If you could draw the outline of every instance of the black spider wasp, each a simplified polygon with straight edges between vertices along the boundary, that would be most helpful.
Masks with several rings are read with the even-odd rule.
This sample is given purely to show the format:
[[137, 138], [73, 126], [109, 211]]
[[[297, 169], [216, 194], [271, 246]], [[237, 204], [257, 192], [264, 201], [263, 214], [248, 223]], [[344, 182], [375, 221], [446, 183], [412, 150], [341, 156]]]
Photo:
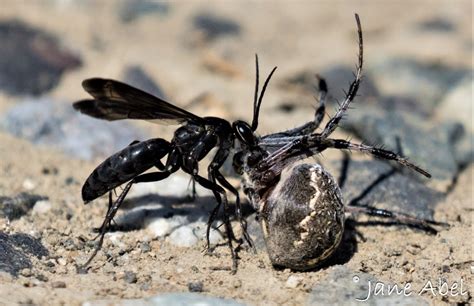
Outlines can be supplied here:
[[[376, 157], [395, 161], [430, 178], [428, 173], [400, 156], [390, 151], [362, 144], [355, 144], [345, 140], [329, 138], [357, 93], [362, 76], [363, 50], [362, 32], [359, 18], [356, 13], [359, 43], [358, 63], [355, 77], [344, 100], [334, 116], [328, 122], [321, 133], [314, 133], [324, 118], [327, 86], [323, 78], [319, 79], [319, 106], [316, 110], [314, 120], [293, 129], [260, 137], [256, 134], [260, 108], [265, 91], [276, 67], [270, 72], [259, 95], [259, 70], [258, 59], [256, 55], [256, 82], [253, 109], [253, 119], [251, 124], [239, 120], [232, 123], [218, 117], [200, 117], [133, 87], [117, 81], [97, 78], [85, 80], [82, 85], [94, 99], [78, 101], [73, 105], [76, 110], [93, 117], [106, 120], [135, 119], [169, 121], [183, 125], [175, 131], [172, 141], [156, 138], [141, 142], [135, 141], [126, 148], [108, 158], [93, 171], [82, 188], [82, 198], [87, 203], [109, 192], [109, 206], [99, 233], [100, 241], [85, 266], [89, 264], [103, 244], [104, 237], [115, 215], [133, 184], [163, 180], [180, 169], [191, 175], [195, 182], [212, 191], [217, 201], [217, 205], [210, 214], [206, 236], [208, 249], [210, 229], [221, 207], [223, 207], [223, 220], [233, 261], [233, 272], [237, 267], [237, 258], [232, 242], [235, 238], [230, 221], [230, 213], [226, 190], [236, 195], [235, 214], [242, 228], [245, 240], [252, 246], [252, 241], [246, 230], [246, 221], [242, 217], [239, 193], [220, 172], [220, 168], [234, 149], [233, 165], [236, 171], [243, 176], [244, 192], [259, 215], [270, 258], [273, 264], [298, 269], [312, 268], [333, 253], [340, 241], [344, 228], [344, 212], [348, 211], [391, 218], [428, 227], [436, 222], [416, 219], [407, 215], [369, 207], [344, 207], [339, 187], [330, 174], [317, 164], [295, 164], [298, 160], [318, 154], [329, 148], [348, 149], [371, 154]], [[218, 148], [207, 168], [209, 177], [200, 176], [198, 163], [214, 148]], [[125, 183], [125, 187], [116, 200], [112, 201], [112, 190]], [[160, 171], [143, 173], [154, 166]], [[166, 163], [160, 161], [166, 156]]]

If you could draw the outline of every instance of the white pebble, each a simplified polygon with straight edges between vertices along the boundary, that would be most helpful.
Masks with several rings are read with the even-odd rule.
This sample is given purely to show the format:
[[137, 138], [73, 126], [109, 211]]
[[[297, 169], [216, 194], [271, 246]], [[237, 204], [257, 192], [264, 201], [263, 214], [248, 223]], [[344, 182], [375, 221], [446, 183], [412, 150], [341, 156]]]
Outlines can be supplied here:
[[290, 275], [292, 276], [289, 276], [286, 282], [285, 286], [288, 288], [293, 288], [293, 289], [299, 286], [299, 285], [302, 281], [303, 280], [302, 277], [297, 277], [299, 276]]
[[36, 184], [33, 180], [29, 179], [26, 179], [24, 180], [22, 185], [25, 190], [32, 190], [36, 188]]
[[181, 226], [170, 234], [169, 238], [169, 242], [174, 245], [181, 247], [190, 247], [198, 243], [198, 239], [194, 233], [192, 228], [188, 226]]
[[148, 223], [146, 227], [152, 234], [155, 238], [163, 237], [171, 233], [175, 229], [186, 223], [186, 218], [183, 216], [175, 216], [171, 218], [156, 218], [145, 221]]
[[43, 200], [36, 202], [33, 208], [33, 213], [38, 214], [43, 214], [49, 211], [51, 208], [52, 207], [51, 202], [50, 202], [46, 200]]

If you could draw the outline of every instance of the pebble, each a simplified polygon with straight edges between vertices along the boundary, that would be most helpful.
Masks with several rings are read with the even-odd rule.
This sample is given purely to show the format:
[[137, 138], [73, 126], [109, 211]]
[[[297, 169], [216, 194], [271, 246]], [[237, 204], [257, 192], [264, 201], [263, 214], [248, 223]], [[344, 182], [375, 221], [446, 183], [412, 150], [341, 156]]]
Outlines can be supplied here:
[[285, 284], [286, 287], [289, 288], [294, 289], [298, 287], [301, 283], [303, 280], [303, 278], [299, 276], [292, 275], [290, 276], [289, 276]]
[[33, 208], [37, 202], [46, 201], [48, 198], [44, 196], [24, 192], [12, 197], [8, 197], [0, 196], [0, 218], [7, 218], [11, 220], [17, 219], [26, 214], [29, 210]]
[[22, 184], [22, 187], [26, 190], [30, 191], [36, 188], [37, 184], [33, 180], [29, 179], [25, 179]]
[[61, 257], [57, 259], [58, 264], [62, 266], [66, 266], [67, 264], [67, 260], [63, 257]]
[[62, 281], [55, 281], [51, 283], [51, 287], [54, 288], [66, 288], [66, 283]]
[[190, 247], [198, 243], [199, 241], [193, 230], [190, 226], [182, 226], [172, 232], [169, 237], [169, 242], [174, 245], [181, 247]]
[[33, 208], [33, 213], [38, 214], [43, 214], [51, 210], [52, 205], [50, 201], [44, 200], [43, 200], [36, 202], [36, 203]]
[[239, 35], [241, 31], [240, 25], [236, 22], [228, 18], [220, 16], [215, 15], [210, 13], [205, 12], [197, 15], [193, 18], [193, 24], [195, 28], [199, 30], [207, 41], [211, 41], [224, 36], [232, 36]]
[[170, 9], [170, 3], [163, 1], [140, 0], [136, 0], [132, 2], [124, 1], [119, 8], [118, 13], [121, 21], [126, 23], [132, 22], [144, 16], [153, 14], [160, 15], [166, 15]]
[[149, 243], [147, 242], [141, 242], [140, 245], [140, 249], [142, 253], [148, 253], [151, 249], [151, 247]]
[[125, 282], [130, 284], [133, 283], [137, 283], [137, 277], [136, 273], [135, 273], [131, 271], [125, 271], [124, 276], [123, 278]]
[[0, 90], [12, 95], [33, 95], [38, 96], [54, 88], [59, 83], [64, 72], [74, 69], [81, 66], [81, 59], [76, 55], [65, 49], [54, 35], [38, 28], [29, 25], [17, 19], [13, 20], [4, 20], [0, 22], [0, 41], [2, 42], [0, 46]]
[[202, 282], [198, 281], [194, 282], [190, 282], [187, 284], [189, 292], [202, 292], [204, 286]]

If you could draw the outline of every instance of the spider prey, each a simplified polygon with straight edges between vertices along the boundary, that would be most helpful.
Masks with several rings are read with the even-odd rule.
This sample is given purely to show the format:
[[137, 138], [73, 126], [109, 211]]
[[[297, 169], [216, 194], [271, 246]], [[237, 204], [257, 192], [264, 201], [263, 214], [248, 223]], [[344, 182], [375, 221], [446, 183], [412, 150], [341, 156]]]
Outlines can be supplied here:
[[[374, 216], [392, 218], [397, 221], [414, 225], [429, 230], [434, 230], [429, 225], [442, 223], [418, 219], [408, 215], [370, 207], [352, 206], [344, 206], [340, 189], [333, 177], [320, 164], [303, 164], [295, 162], [320, 153], [329, 148], [352, 150], [370, 154], [376, 157], [393, 161], [410, 168], [429, 178], [430, 174], [393, 152], [368, 145], [352, 143], [346, 140], [329, 138], [340, 122], [349, 106], [356, 96], [362, 77], [363, 53], [363, 36], [359, 17], [356, 13], [359, 45], [358, 62], [354, 78], [344, 99], [337, 110], [335, 115], [331, 117], [320, 133], [315, 132], [321, 123], [325, 113], [325, 100], [327, 93], [327, 86], [324, 79], [319, 78], [319, 106], [316, 110], [314, 120], [289, 130], [260, 137], [250, 132], [251, 128], [247, 126], [248, 133], [242, 133], [245, 137], [240, 139], [241, 151], [234, 155], [234, 167], [243, 177], [243, 189], [258, 215], [264, 235], [268, 253], [273, 265], [291, 268], [297, 270], [304, 270], [314, 268], [333, 253], [340, 243], [344, 229], [345, 213], [363, 213]], [[260, 105], [256, 104], [254, 112], [257, 118]]]
[[[315, 266], [334, 252], [341, 239], [344, 228], [344, 211], [394, 218], [400, 221], [427, 227], [436, 222], [417, 219], [403, 214], [367, 207], [344, 207], [340, 189], [330, 174], [317, 164], [294, 164], [298, 160], [318, 154], [329, 148], [353, 150], [371, 154], [379, 158], [396, 161], [430, 178], [428, 173], [394, 153], [380, 148], [329, 138], [357, 93], [361, 78], [363, 58], [362, 32], [359, 18], [356, 13], [359, 42], [359, 56], [355, 77], [344, 100], [334, 116], [328, 122], [320, 134], [315, 132], [324, 117], [327, 86], [323, 79], [319, 80], [319, 106], [316, 110], [314, 120], [296, 128], [260, 137], [256, 133], [260, 108], [266, 88], [276, 68], [270, 72], [259, 95], [259, 80], [258, 57], [256, 57], [256, 83], [253, 110], [253, 119], [251, 124], [239, 120], [232, 123], [218, 117], [200, 117], [135, 88], [117, 81], [97, 78], [85, 80], [82, 87], [94, 98], [73, 103], [74, 109], [93, 117], [107, 120], [136, 119], [183, 124], [175, 132], [172, 141], [156, 138], [140, 142], [136, 141], [107, 159], [95, 169], [86, 181], [82, 190], [83, 200], [87, 203], [109, 192], [109, 207], [99, 232], [99, 243], [84, 266], [89, 264], [102, 246], [105, 234], [133, 184], [163, 180], [180, 169], [191, 175], [194, 181], [213, 192], [218, 204], [210, 214], [206, 236], [208, 249], [210, 229], [222, 207], [223, 222], [233, 261], [232, 272], [237, 270], [237, 258], [233, 245], [235, 238], [230, 221], [231, 212], [227, 198], [227, 190], [236, 196], [235, 215], [241, 226], [244, 238], [252, 247], [252, 241], [246, 230], [246, 220], [242, 217], [239, 193], [223, 176], [220, 169], [232, 150], [236, 149], [233, 159], [234, 170], [243, 176], [243, 189], [251, 204], [258, 213], [266, 241], [268, 253], [273, 264], [296, 269], [308, 269]], [[214, 148], [218, 148], [207, 168], [208, 178], [199, 175], [199, 162]], [[112, 192], [117, 186], [127, 183], [116, 200], [112, 200]], [[156, 167], [158, 171], [143, 173]]]

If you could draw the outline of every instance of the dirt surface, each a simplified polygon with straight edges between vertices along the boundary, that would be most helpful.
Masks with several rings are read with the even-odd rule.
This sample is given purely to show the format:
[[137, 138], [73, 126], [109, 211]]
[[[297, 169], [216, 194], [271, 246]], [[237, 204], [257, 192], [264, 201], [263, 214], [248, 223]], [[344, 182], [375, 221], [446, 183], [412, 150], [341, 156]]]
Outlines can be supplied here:
[[[242, 2], [239, 6], [230, 3], [194, 2], [170, 4], [166, 12], [141, 16], [128, 22], [120, 21], [116, 2], [80, 4], [69, 1], [48, 1], [26, 2], [2, 0], [0, 20], [20, 20], [58, 36], [64, 46], [82, 57], [83, 66], [63, 75], [58, 85], [44, 96], [69, 104], [87, 96], [80, 85], [82, 80], [94, 76], [122, 79], [124, 68], [131, 64], [140, 66], [164, 89], [167, 99], [202, 116], [213, 115], [229, 119], [250, 118], [254, 83], [254, 54], [259, 53], [262, 75], [278, 64], [278, 71], [266, 95], [261, 114], [260, 134], [293, 127], [312, 118], [312, 96], [302, 96], [275, 85], [301, 70], [312, 69], [315, 73], [340, 63], [353, 67], [357, 49], [353, 13], [360, 13], [364, 32], [366, 65], [382, 57], [403, 56], [422, 62], [438, 62], [450, 67], [472, 69], [472, 1], [402, 2], [319, 2], [304, 1], [296, 3]], [[17, 277], [0, 271], [0, 304], [78, 305], [86, 301], [143, 298], [167, 292], [187, 292], [196, 287], [206, 295], [229, 298], [251, 305], [300, 305], [306, 303], [314, 286], [328, 281], [333, 270], [341, 263], [352, 271], [369, 273], [384, 283], [404, 285], [410, 283], [414, 292], [419, 292], [429, 280], [437, 287], [440, 279], [450, 284], [463, 285], [464, 294], [443, 296], [426, 290], [421, 297], [433, 304], [472, 303], [473, 273], [472, 225], [473, 215], [472, 164], [466, 164], [453, 180], [445, 197], [436, 207], [434, 219], [451, 224], [434, 235], [401, 226], [357, 226], [356, 251], [339, 249], [342, 259], [315, 271], [301, 272], [273, 269], [264, 250], [255, 254], [245, 248], [239, 252], [239, 267], [235, 276], [230, 273], [231, 258], [225, 244], [219, 245], [211, 256], [203, 254], [204, 241], [193, 247], [181, 248], [168, 243], [166, 239], [156, 239], [145, 229], [116, 233], [117, 240], [106, 239], [103, 252], [99, 253], [87, 274], [76, 273], [76, 264], [85, 262], [92, 248], [93, 229], [101, 224], [108, 202], [104, 197], [86, 206], [82, 203], [80, 189], [85, 179], [104, 157], [97, 156], [93, 161], [79, 160], [50, 147], [38, 146], [0, 131], [0, 196], [13, 196], [25, 191], [47, 196], [50, 208], [45, 211], [35, 208], [16, 220], [0, 219], [0, 230], [6, 233], [24, 233], [39, 238], [50, 254], [40, 259], [32, 257], [32, 269], [23, 269]], [[226, 34], [213, 40], [194, 28], [193, 16], [204, 11], [231, 19], [240, 26], [240, 34]], [[452, 32], [414, 31], [417, 25], [437, 18], [449, 20], [457, 28]], [[0, 113], [20, 103], [23, 98], [0, 92]], [[174, 129], [140, 122], [136, 125], [161, 137], [169, 137]], [[295, 112], [277, 112], [278, 104], [298, 98]], [[326, 160], [338, 160], [341, 155], [326, 153]], [[351, 134], [338, 131], [338, 136], [345, 137]], [[296, 276], [297, 283], [294, 287], [290, 279]], [[425, 124], [435, 126], [436, 118]], [[331, 90], [341, 90], [335, 85], [330, 85]]]

